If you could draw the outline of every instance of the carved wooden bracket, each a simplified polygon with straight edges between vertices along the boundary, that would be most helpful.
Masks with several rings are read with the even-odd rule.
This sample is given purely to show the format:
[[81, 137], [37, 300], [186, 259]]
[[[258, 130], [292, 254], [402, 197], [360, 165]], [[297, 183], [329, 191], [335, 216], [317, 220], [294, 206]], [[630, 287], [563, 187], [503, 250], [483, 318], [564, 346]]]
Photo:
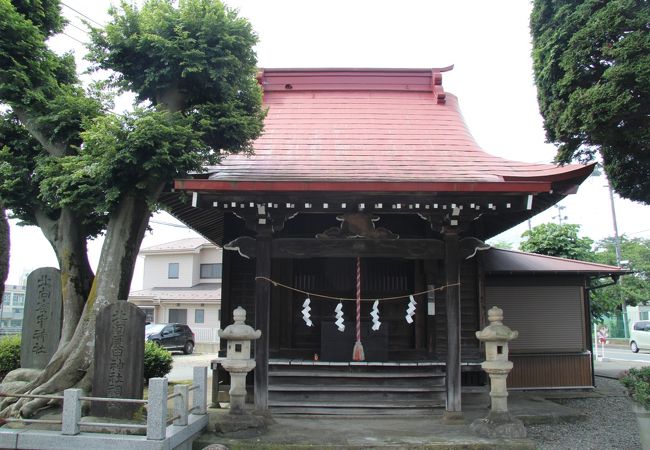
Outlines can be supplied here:
[[317, 239], [365, 238], [372, 239], [398, 239], [400, 236], [385, 228], [376, 228], [374, 223], [380, 219], [379, 217], [371, 214], [363, 213], [347, 213], [336, 217], [341, 223], [340, 227], [332, 227], [316, 235]]
[[244, 237], [239, 237], [228, 243], [223, 246], [224, 250], [238, 251], [241, 256], [250, 259], [254, 259], [256, 255], [256, 239], [252, 237], [246, 236], [242, 236]]
[[240, 219], [244, 220], [246, 228], [252, 231], [259, 232], [262, 230], [271, 230], [271, 232], [276, 232], [282, 230], [284, 227], [286, 222], [297, 215], [298, 213], [294, 211], [289, 212], [285, 211], [269, 210], [263, 205], [258, 205], [256, 212], [248, 212], [244, 214], [233, 212]]
[[462, 259], [471, 259], [476, 255], [478, 251], [482, 251], [487, 250], [491, 248], [491, 246], [478, 239], [474, 237], [467, 237], [459, 240], [460, 251], [460, 255]]

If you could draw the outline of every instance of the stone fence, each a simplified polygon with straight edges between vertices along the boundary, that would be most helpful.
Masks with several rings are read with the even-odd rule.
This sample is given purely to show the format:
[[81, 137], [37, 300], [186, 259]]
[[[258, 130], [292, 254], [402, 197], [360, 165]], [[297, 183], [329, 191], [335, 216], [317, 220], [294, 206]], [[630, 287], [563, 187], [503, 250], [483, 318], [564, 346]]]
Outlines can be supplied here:
[[[207, 367], [194, 367], [193, 385], [175, 385], [173, 394], [168, 394], [168, 380], [164, 378], [153, 378], [149, 380], [149, 400], [84, 397], [80, 389], [66, 389], [63, 396], [17, 395], [15, 397], [44, 398], [63, 401], [63, 410], [61, 420], [27, 419], [6, 419], [7, 422], [20, 422], [29, 426], [24, 429], [0, 427], [0, 449], [33, 449], [38, 450], [83, 448], [97, 450], [121, 448], [127, 449], [158, 450], [169, 449], [190, 450], [193, 441], [208, 424], [207, 407]], [[82, 405], [83, 401], [92, 402], [100, 402], [142, 404], [147, 408], [147, 424], [131, 423], [112, 423], [82, 421]], [[60, 431], [51, 431], [34, 428], [40, 424], [61, 425]], [[146, 435], [128, 435], [115, 433], [136, 429], [146, 430]], [[115, 431], [107, 433], [90, 432], [86, 430], [99, 428]], [[168, 418], [168, 402], [173, 399], [173, 414]]]

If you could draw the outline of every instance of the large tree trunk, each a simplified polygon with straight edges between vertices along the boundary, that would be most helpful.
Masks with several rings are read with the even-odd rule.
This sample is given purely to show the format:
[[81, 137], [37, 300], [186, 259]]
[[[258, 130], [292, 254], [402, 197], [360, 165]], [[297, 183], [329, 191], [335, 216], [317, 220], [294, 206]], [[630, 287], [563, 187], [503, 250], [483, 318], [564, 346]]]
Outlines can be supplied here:
[[[69, 387], [78, 387], [90, 392], [94, 365], [95, 318], [99, 309], [108, 304], [120, 300], [127, 300], [132, 276], [137, 256], [151, 213], [150, 204], [144, 196], [126, 195], [112, 214], [107, 229], [97, 272], [78, 324], [70, 341], [59, 349], [45, 369], [31, 382], [21, 389], [19, 393], [46, 394], [59, 393]], [[0, 416], [21, 415], [28, 418], [49, 402], [45, 399], [22, 399], [12, 404], [14, 400], [9, 398], [0, 403], [2, 409]], [[163, 189], [161, 184], [155, 189], [156, 195]]]
[[62, 300], [63, 306], [63, 319], [61, 335], [58, 349], [62, 350], [72, 337], [82, 314], [83, 308], [92, 286], [94, 276], [88, 260], [85, 233], [80, 221], [69, 208], [63, 208], [56, 220], [52, 220], [39, 211], [35, 213], [38, 224], [54, 250], [58, 261], [61, 273]]
[[8, 276], [9, 268], [10, 233], [8, 220], [6, 216], [5, 210], [0, 204], [0, 303], [1, 305], [4, 291], [4, 285]]

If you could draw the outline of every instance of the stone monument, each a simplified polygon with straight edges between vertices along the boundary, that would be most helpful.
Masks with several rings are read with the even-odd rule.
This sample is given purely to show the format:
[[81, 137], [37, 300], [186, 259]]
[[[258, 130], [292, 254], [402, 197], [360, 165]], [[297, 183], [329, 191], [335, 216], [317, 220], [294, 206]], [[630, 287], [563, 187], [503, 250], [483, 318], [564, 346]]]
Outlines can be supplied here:
[[508, 410], [507, 403], [508, 394], [506, 380], [509, 373], [513, 367], [513, 363], [508, 360], [508, 342], [518, 336], [518, 331], [514, 331], [503, 324], [503, 311], [495, 306], [488, 311], [488, 319], [490, 324], [481, 331], [476, 332], [476, 338], [485, 343], [486, 360], [482, 364], [483, 370], [489, 375], [491, 388], [490, 394], [491, 400], [491, 409], [487, 417], [475, 420], [471, 425], [471, 429], [481, 435], [493, 438], [526, 438], [526, 431], [522, 422], [511, 415]]
[[[99, 312], [96, 319], [96, 334], [94, 360], [93, 391], [93, 396], [98, 397], [141, 399], [143, 395], [144, 379], [144, 343], [145, 313], [138, 307], [126, 301], [118, 301], [102, 308]], [[122, 419], [130, 419], [140, 406], [136, 404], [103, 402], [92, 402], [91, 411], [92, 416], [110, 417]]]
[[62, 304], [61, 275], [58, 269], [50, 267], [45, 267], [34, 270], [30, 273], [27, 280], [22, 331], [21, 350], [21, 368], [41, 369], [45, 368], [58, 346], [61, 333], [62, 321]]

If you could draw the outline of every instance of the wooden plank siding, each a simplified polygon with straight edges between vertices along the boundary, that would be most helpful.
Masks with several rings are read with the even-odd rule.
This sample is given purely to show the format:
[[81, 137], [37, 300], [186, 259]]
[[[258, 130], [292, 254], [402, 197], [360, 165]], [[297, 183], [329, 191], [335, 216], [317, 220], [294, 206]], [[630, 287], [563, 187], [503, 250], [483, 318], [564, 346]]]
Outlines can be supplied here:
[[592, 387], [591, 360], [591, 354], [587, 352], [580, 354], [563, 354], [559, 353], [549, 354], [510, 354], [509, 359], [513, 362], [514, 366], [507, 380], [508, 388], [514, 389], [521, 388], [547, 388]]
[[223, 256], [228, 259], [225, 265], [229, 273], [227, 291], [223, 291], [222, 306], [223, 311], [222, 314], [222, 323], [224, 327], [232, 323], [232, 311], [239, 306], [243, 307], [247, 313], [246, 323], [252, 326], [255, 322], [255, 308], [254, 304], [255, 294], [255, 261], [244, 258], [235, 252], [225, 251]]
[[[480, 344], [474, 333], [479, 330], [478, 277], [477, 262], [473, 259], [461, 262], [461, 284], [460, 288], [461, 306], [461, 357], [462, 361], [481, 359]], [[436, 291], [435, 339], [435, 356], [442, 359], [446, 356], [447, 335], [446, 310], [444, 299], [444, 291]], [[445, 283], [441, 280], [436, 285], [441, 286]]]

